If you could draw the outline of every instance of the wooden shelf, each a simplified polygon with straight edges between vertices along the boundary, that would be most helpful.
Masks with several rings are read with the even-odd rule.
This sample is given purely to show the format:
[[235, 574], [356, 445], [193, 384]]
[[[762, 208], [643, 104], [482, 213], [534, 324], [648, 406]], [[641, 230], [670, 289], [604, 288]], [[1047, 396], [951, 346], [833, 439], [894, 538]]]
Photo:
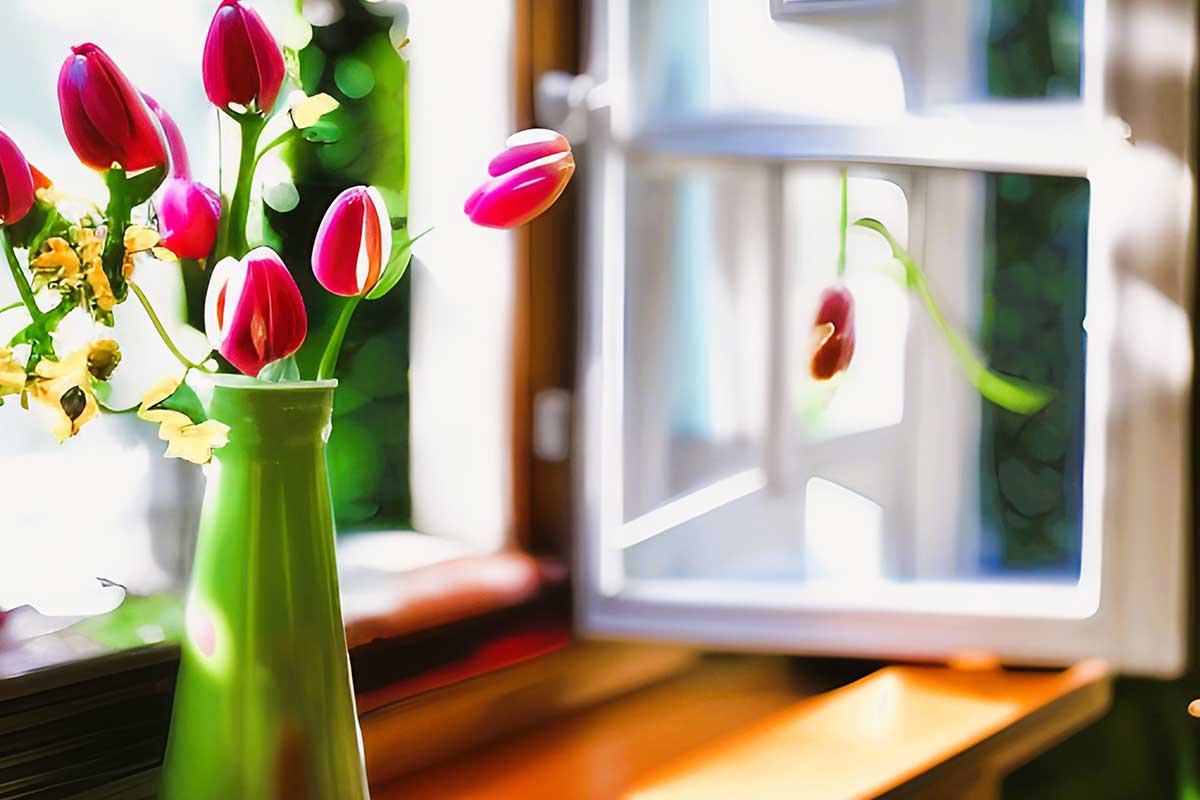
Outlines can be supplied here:
[[1100, 716], [1110, 703], [1110, 677], [1102, 662], [1086, 662], [1064, 671], [1017, 671], [918, 666], [889, 666], [849, 685], [823, 693], [812, 691], [816, 684], [779, 657], [745, 656], [709, 658], [680, 676], [549, 723], [520, 736], [412, 774], [374, 791], [376, 800], [435, 798], [636, 798], [640, 800], [805, 797], [813, 800], [889, 796], [994, 798], [1002, 775]]

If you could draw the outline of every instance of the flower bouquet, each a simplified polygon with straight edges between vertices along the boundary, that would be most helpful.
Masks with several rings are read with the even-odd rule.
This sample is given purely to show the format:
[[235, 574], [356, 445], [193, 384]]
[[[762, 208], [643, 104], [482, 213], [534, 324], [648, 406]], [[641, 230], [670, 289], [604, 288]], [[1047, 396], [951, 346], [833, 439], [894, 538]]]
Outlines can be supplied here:
[[[310, 267], [319, 285], [343, 300], [315, 373], [303, 376], [294, 356], [309, 333], [305, 306], [289, 264], [249, 234], [255, 172], [265, 154], [288, 142], [328, 143], [338, 135], [325, 117], [339, 106], [333, 96], [301, 92], [295, 57], [281, 48], [260, 16], [242, 0], [220, 0], [212, 18], [203, 52], [203, 85], [211, 103], [240, 129], [240, 150], [232, 192], [226, 197], [192, 178], [184, 137], [166, 109], [141, 91], [98, 44], [80, 44], [65, 57], [57, 82], [63, 129], [79, 161], [102, 174], [108, 195], [103, 205], [65, 193], [28, 161], [14, 139], [0, 131], [0, 244], [19, 298], [0, 313], [25, 316], [19, 331], [0, 347], [0, 397], [48, 417], [52, 434], [66, 443], [102, 414], [133, 414], [156, 427], [170, 457], [205, 465], [207, 479], [163, 784], [163, 797], [365, 797], [367, 793], [339, 602], [325, 454], [341, 343], [360, 303], [385, 297], [405, 274], [416, 238], [390, 216], [383, 195], [373, 186], [354, 186], [337, 195], [314, 234]], [[488, 167], [489, 176], [465, 203], [465, 214], [479, 225], [511, 229], [549, 209], [569, 181], [575, 167], [567, 140], [550, 130], [516, 133]], [[66, 319], [81, 316], [102, 333], [132, 306], [140, 308], [177, 364], [132, 408], [112, 408], [110, 383], [123, 362], [119, 337], [103, 333], [65, 352], [57, 333]], [[208, 352], [193, 358], [178, 344], [140, 284], [144, 270], [191, 269], [190, 286], [202, 286]]]

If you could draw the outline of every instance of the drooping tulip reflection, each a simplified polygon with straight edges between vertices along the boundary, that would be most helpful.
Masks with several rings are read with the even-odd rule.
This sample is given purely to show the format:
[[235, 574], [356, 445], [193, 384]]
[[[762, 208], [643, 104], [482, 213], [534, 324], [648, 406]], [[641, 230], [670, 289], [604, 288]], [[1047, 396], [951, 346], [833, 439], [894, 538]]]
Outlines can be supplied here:
[[315, 277], [324, 288], [334, 294], [349, 297], [366, 295], [378, 282], [391, 252], [392, 233], [388, 211], [378, 190], [373, 187], [357, 186], [344, 190], [331, 204], [320, 225], [313, 247], [312, 264]]
[[147, 105], [132, 84], [110, 57], [97, 45], [86, 43], [72, 48], [72, 54], [63, 62], [58, 81], [58, 96], [62, 120], [67, 139], [81, 162], [96, 170], [108, 170], [115, 162], [128, 172], [165, 165], [167, 160], [165, 145]]
[[10, 224], [18, 221], [26, 215], [32, 206], [35, 198], [35, 188], [31, 168], [21, 151], [11, 138], [0, 130], [0, 223]]
[[257, 376], [265, 365], [293, 354], [302, 344], [307, 332], [307, 321], [303, 301], [294, 279], [277, 254], [268, 247], [258, 247], [240, 260], [230, 257], [219, 262], [213, 270], [206, 299], [205, 322], [210, 345], [245, 375]]
[[280, 46], [256, 11], [239, 0], [222, 0], [213, 17], [207, 36], [203, 53], [203, 79], [206, 92], [211, 102], [220, 108], [228, 110], [233, 103], [255, 113], [267, 114], [274, 105], [285, 76], [285, 66]]
[[529, 129], [512, 135], [506, 142], [506, 149], [490, 162], [488, 170], [492, 178], [475, 190], [465, 203], [464, 210], [473, 223], [486, 227], [513, 228], [525, 224], [547, 210], [559, 197], [573, 174], [575, 166], [569, 143], [560, 133], [544, 129]]
[[819, 381], [827, 381], [849, 368], [855, 349], [854, 302], [851, 292], [843, 286], [825, 288], [819, 299], [818, 308], [814, 322], [810, 368], [812, 378]]
[[167, 143], [171, 159], [171, 175], [159, 188], [153, 198], [162, 245], [181, 258], [204, 259], [212, 250], [218, 233], [221, 199], [216, 192], [191, 178], [190, 163], [182, 135], [177, 125], [167, 112], [149, 95], [142, 96], [161, 124]]

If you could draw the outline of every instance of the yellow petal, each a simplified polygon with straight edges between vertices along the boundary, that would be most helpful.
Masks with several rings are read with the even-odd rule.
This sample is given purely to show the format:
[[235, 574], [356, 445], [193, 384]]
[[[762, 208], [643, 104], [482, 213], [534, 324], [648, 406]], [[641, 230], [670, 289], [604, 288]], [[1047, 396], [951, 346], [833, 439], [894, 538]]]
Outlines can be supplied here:
[[18, 394], [24, 390], [27, 378], [25, 369], [13, 356], [12, 351], [7, 348], [0, 347], [0, 396]]
[[152, 386], [144, 396], [138, 411], [138, 416], [143, 419], [150, 419], [145, 414], [150, 412], [151, 408], [171, 396], [178, 388], [181, 382], [179, 378], [172, 376], [166, 376]]
[[79, 258], [67, 240], [60, 237], [54, 237], [46, 241], [46, 245], [51, 249], [36, 256], [30, 264], [36, 269], [60, 269], [66, 267], [78, 269], [81, 263]]
[[144, 418], [149, 421], [159, 423], [158, 437], [164, 441], [171, 441], [175, 438], [185, 429], [193, 426], [192, 420], [181, 412], [165, 409], [156, 409], [148, 412]]
[[163, 247], [153, 247], [151, 251], [155, 258], [163, 261], [172, 262], [177, 262], [179, 259], [175, 253], [167, 248]]
[[303, 99], [291, 108], [290, 112], [293, 123], [297, 129], [304, 129], [315, 124], [326, 114], [338, 108], [339, 104], [337, 100], [328, 94], [322, 93]]
[[160, 235], [154, 230], [135, 224], [128, 227], [124, 234], [124, 243], [126, 251], [141, 252], [147, 251], [158, 245], [161, 239]]
[[179, 430], [169, 440], [166, 457], [179, 458], [198, 464], [205, 464], [212, 460], [212, 451], [225, 446], [228, 442], [229, 427], [215, 420], [208, 420], [198, 425], [189, 425]]
[[94, 261], [88, 268], [86, 275], [87, 280], [92, 289], [96, 305], [101, 310], [107, 312], [112, 310], [116, 304], [116, 299], [107, 276], [104, 272], [100, 261]]

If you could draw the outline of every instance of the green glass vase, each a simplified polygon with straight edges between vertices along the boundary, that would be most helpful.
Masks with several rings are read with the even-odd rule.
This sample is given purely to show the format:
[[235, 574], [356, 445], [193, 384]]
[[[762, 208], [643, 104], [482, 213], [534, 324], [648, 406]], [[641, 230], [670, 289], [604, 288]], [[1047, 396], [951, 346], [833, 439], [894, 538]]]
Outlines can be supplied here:
[[163, 772], [162, 797], [175, 800], [355, 800], [368, 797], [361, 740], [350, 676], [335, 560], [334, 531], [325, 458], [335, 381], [269, 384], [223, 374], [195, 379], [210, 416], [230, 426], [230, 440], [209, 465], [195, 561], [187, 602], [187, 622]]

